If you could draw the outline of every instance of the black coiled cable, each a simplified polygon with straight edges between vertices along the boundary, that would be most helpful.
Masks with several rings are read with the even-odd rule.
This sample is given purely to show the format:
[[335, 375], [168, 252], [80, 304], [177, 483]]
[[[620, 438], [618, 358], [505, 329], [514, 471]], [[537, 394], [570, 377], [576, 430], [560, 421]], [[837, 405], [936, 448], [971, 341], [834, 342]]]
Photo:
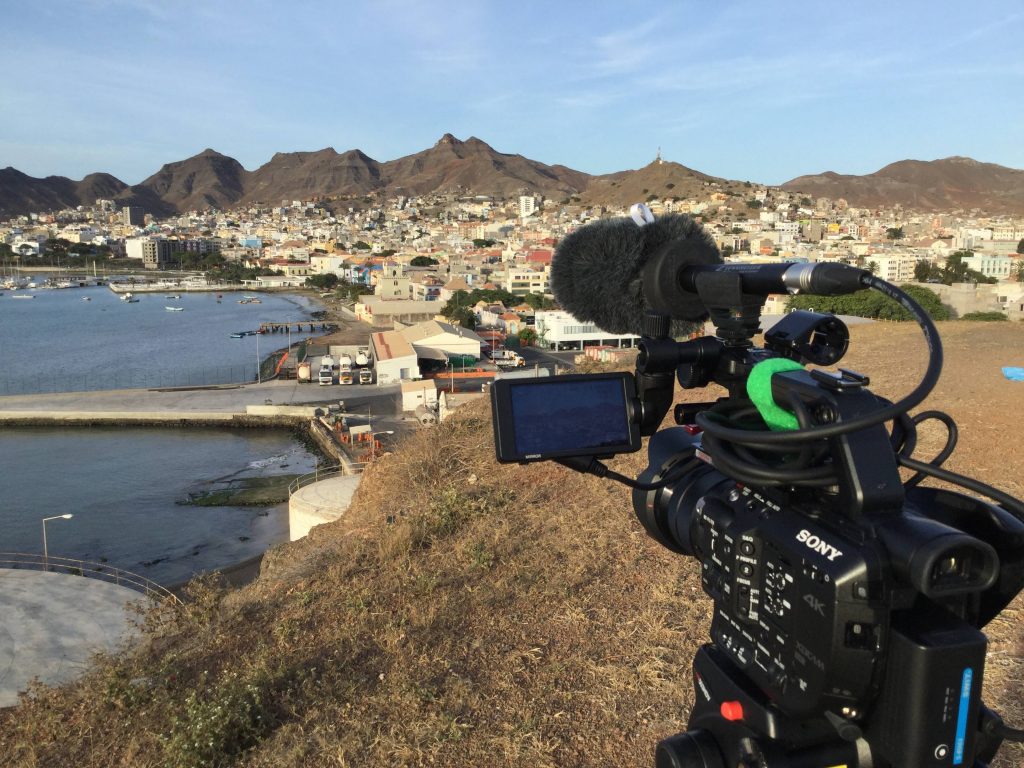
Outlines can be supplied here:
[[[895, 403], [879, 398], [884, 405], [875, 412], [831, 425], [817, 425], [800, 399], [794, 396], [788, 404], [798, 421], [799, 430], [773, 432], [768, 430], [752, 402], [745, 400], [737, 402], [728, 401], [697, 415], [696, 422], [703, 430], [703, 444], [718, 469], [740, 482], [754, 485], [792, 487], [830, 487], [839, 482], [832, 460], [828, 440], [889, 421], [893, 422], [890, 438], [899, 464], [915, 472], [903, 485], [910, 490], [927, 477], [948, 481], [995, 500], [1017, 517], [1024, 520], [1024, 503], [982, 482], [940, 468], [954, 450], [958, 435], [956, 424], [948, 414], [933, 409], [911, 417], [907, 412], [925, 400], [938, 381], [943, 361], [941, 342], [934, 324], [920, 305], [901, 289], [866, 273], [861, 279], [861, 283], [892, 298], [909, 311], [921, 328], [929, 349], [928, 364], [920, 382], [907, 396]], [[917, 444], [917, 425], [932, 419], [941, 421], [947, 428], [947, 443], [929, 463], [910, 458]]]

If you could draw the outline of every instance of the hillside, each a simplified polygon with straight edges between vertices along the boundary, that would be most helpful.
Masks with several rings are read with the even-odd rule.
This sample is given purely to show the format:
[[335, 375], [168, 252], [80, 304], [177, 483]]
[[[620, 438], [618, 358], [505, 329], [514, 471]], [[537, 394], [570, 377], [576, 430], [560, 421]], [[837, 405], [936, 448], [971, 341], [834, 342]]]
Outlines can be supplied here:
[[[641, 531], [624, 487], [550, 465], [504, 466], [494, 462], [488, 406], [479, 401], [432, 431], [418, 432], [368, 471], [347, 516], [267, 555], [259, 580], [230, 594], [196, 584], [195, 599], [181, 615], [150, 616], [147, 641], [135, 652], [100, 662], [82, 682], [57, 690], [39, 688], [17, 709], [0, 712], [0, 764], [7, 766], [143, 767], [172, 765], [305, 766], [649, 766], [655, 741], [684, 728], [692, 696], [689, 666], [695, 648], [706, 639], [711, 605], [700, 590], [696, 563], [664, 550]], [[961, 425], [961, 445], [947, 466], [1024, 496], [1024, 454], [1015, 419], [1024, 385], [1003, 379], [999, 366], [1024, 364], [1024, 323], [942, 323], [947, 361], [944, 378], [927, 406], [947, 410]], [[854, 325], [851, 351], [843, 365], [870, 375], [874, 391], [894, 398], [909, 391], [923, 370], [926, 348], [915, 325]], [[1024, 601], [1019, 599], [992, 626], [985, 699], [1013, 725], [1024, 725]], [[1024, 763], [1024, 749], [1004, 747], [997, 765], [1006, 768]], [[645, 457], [641, 453], [616, 460], [615, 469], [635, 476]], [[929, 457], [939, 441], [932, 433], [923, 434], [920, 456]], [[686, 392], [688, 400], [706, 399], [709, 392]]]
[[51, 176], [42, 179], [31, 177], [9, 166], [0, 170], [0, 218], [36, 211], [54, 210], [92, 203], [97, 199], [113, 199], [126, 188], [125, 184], [109, 174], [97, 173], [91, 174], [79, 181], [59, 176]]
[[507, 197], [535, 193], [554, 195], [577, 192], [587, 185], [588, 175], [562, 167], [547, 166], [519, 155], [500, 153], [476, 137], [462, 141], [446, 133], [434, 146], [426, 150], [382, 164], [389, 191], [395, 194], [401, 189], [407, 193], [422, 194], [433, 192], [457, 192], [465, 194], [483, 194]]
[[[0, 169], [0, 218], [91, 204], [98, 198], [113, 198], [161, 217], [192, 210], [223, 209], [242, 203], [278, 204], [282, 200], [361, 196], [373, 193], [415, 195], [452, 193], [506, 198], [535, 193], [557, 200], [579, 197], [584, 204], [624, 206], [647, 199], [706, 199], [710, 187], [719, 192], [742, 195], [749, 184], [710, 176], [674, 162], [655, 161], [642, 168], [594, 176], [559, 165], [547, 165], [520, 155], [500, 152], [475, 136], [463, 141], [447, 133], [430, 148], [392, 161], [378, 162], [356, 148], [340, 153], [329, 147], [315, 152], [278, 152], [266, 163], [250, 173], [236, 160], [210, 149], [184, 160], [169, 163], [141, 183], [130, 187], [109, 174], [92, 174], [78, 182], [62, 177], [32, 178], [13, 168]], [[1024, 213], [1024, 171], [958, 157], [926, 162], [911, 160], [896, 162], [868, 176], [842, 175], [832, 172], [798, 177], [782, 185], [785, 190], [817, 197], [845, 198], [853, 205], [871, 207], [897, 204], [916, 210], [982, 210], [992, 213]]]
[[212, 208], [221, 209], [231, 206], [243, 196], [248, 173], [238, 161], [211, 149], [207, 149], [197, 155], [179, 162], [166, 164], [159, 171], [136, 186], [150, 192], [176, 211], [201, 210]]
[[782, 185], [783, 189], [816, 197], [845, 198], [852, 206], [869, 207], [900, 205], [906, 208], [926, 211], [983, 210], [989, 213], [1024, 213], [1024, 171], [962, 157], [951, 157], [933, 161], [905, 160], [888, 165], [874, 173], [862, 176], [842, 175], [832, 172], [798, 177]]
[[256, 201], [278, 203], [280, 199], [307, 199], [314, 196], [328, 196], [348, 194], [363, 194], [380, 189], [383, 184], [380, 164], [360, 151], [355, 149], [339, 155], [332, 147], [313, 152], [276, 153], [270, 161], [252, 173], [246, 183], [244, 197], [247, 202]]
[[618, 172], [593, 178], [581, 198], [589, 204], [600, 205], [626, 206], [647, 200], [676, 198], [683, 199], [695, 198], [702, 199], [709, 195], [708, 185], [712, 183], [730, 184], [726, 180], [704, 174], [677, 163], [655, 161], [639, 169]]

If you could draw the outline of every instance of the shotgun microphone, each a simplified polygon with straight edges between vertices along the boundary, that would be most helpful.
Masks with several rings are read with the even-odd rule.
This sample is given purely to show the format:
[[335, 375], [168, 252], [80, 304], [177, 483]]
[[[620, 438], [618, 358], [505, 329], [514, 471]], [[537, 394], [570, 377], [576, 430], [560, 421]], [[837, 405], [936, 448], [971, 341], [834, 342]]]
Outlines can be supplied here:
[[673, 317], [672, 336], [682, 335], [709, 316], [704, 298], [721, 290], [738, 291], [754, 296], [790, 293], [833, 295], [848, 294], [865, 287], [862, 281], [869, 272], [838, 263], [723, 264], [714, 240], [689, 216], [672, 214], [652, 220], [638, 216], [599, 221], [572, 232], [558, 246], [552, 264], [552, 290], [560, 305], [578, 319], [593, 322], [603, 330], [617, 333], [642, 333], [644, 312], [650, 309]]

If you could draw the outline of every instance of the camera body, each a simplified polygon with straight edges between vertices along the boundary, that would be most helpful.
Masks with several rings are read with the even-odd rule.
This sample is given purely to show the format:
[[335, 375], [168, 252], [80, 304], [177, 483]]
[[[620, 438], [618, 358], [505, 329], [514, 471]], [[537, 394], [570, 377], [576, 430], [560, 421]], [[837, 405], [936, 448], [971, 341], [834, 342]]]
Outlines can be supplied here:
[[[736, 314], [723, 314], [734, 332], [685, 342], [667, 339], [667, 324], [655, 317], [641, 341], [636, 374], [605, 375], [605, 380], [635, 379], [617, 386], [622, 403], [612, 421], [629, 420], [649, 439], [649, 466], [633, 483], [633, 508], [648, 533], [667, 548], [698, 560], [704, 592], [715, 602], [710, 641], [694, 659], [695, 704], [687, 732], [659, 743], [655, 763], [668, 767], [836, 765], [917, 768], [987, 764], [1002, 742], [987, 724], [996, 716], [981, 704], [987, 640], [980, 630], [1024, 587], [1024, 523], [1007, 509], [953, 491], [920, 487], [899, 477], [914, 442], [912, 419], [900, 414], [890, 433], [876, 416], [893, 404], [869, 392], [867, 378], [848, 371], [807, 370], [795, 365], [770, 377], [771, 397], [794, 410], [810, 439], [776, 447], [760, 433], [765, 427], [744, 389], [756, 365], [772, 358], [832, 364], [846, 351], [848, 336], [837, 317], [795, 312], [765, 335], [765, 349], [749, 344], [749, 318], [737, 334]], [[580, 427], [578, 445], [563, 421], [552, 451], [534, 433], [529, 455], [502, 450], [516, 431], [535, 430], [512, 417], [544, 387], [558, 387], [559, 376], [491, 389], [499, 461], [554, 460], [581, 471], [595, 471], [594, 421], [609, 420], [609, 400], [587, 414], [583, 399], [565, 389]], [[715, 402], [675, 407], [677, 427], [656, 431], [671, 405], [676, 380], [686, 389], [721, 383], [730, 395]], [[619, 440], [614, 453], [637, 449], [636, 442]], [[564, 387], [586, 387], [585, 377], [572, 376]], [[752, 434], [748, 445], [738, 436], [737, 423]]]

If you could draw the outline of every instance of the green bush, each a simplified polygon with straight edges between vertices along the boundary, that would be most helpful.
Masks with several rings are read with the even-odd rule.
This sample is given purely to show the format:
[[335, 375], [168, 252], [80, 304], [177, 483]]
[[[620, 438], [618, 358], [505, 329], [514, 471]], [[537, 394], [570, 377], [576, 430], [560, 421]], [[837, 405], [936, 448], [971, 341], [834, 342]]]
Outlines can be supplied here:
[[269, 710], [270, 697], [267, 690], [267, 681], [261, 676], [247, 681], [233, 671], [210, 687], [202, 685], [187, 695], [183, 709], [172, 721], [170, 734], [164, 739], [169, 764], [175, 768], [191, 768], [199, 766], [224, 766], [233, 762], [233, 758], [257, 743], [272, 727], [273, 719]]
[[[896, 321], [912, 320], [911, 313], [895, 301], [876, 291], [870, 290], [862, 290], [849, 295], [833, 296], [797, 295], [790, 298], [788, 304], [790, 310], [801, 309]], [[903, 285], [899, 287], [918, 303], [933, 320], [950, 320], [950, 314], [935, 292], [923, 287], [914, 285]]]
[[976, 312], [968, 313], [960, 317], [961, 320], [974, 321], [984, 321], [988, 322], [999, 321], [1007, 321], [1008, 319], [1006, 315], [999, 311], [986, 311], [984, 312]]

